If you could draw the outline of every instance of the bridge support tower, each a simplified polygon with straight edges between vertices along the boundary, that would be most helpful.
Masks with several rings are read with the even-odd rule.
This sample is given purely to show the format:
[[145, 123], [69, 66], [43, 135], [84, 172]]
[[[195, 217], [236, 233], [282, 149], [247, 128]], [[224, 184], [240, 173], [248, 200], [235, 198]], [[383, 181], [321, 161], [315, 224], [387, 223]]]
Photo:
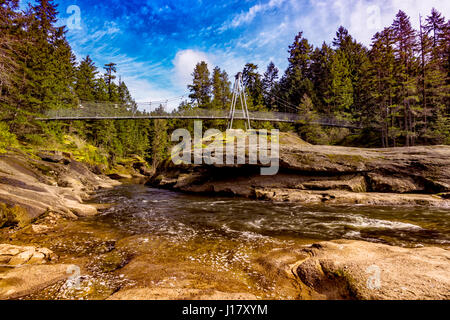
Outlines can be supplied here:
[[233, 125], [234, 118], [236, 113], [236, 105], [239, 98], [242, 110], [243, 117], [247, 120], [245, 120], [245, 124], [246, 130], [251, 130], [250, 118], [247, 105], [245, 92], [245, 88], [243, 84], [242, 78], [242, 74], [240, 71], [236, 76], [234, 85], [231, 105], [228, 123], [228, 129], [232, 129]]

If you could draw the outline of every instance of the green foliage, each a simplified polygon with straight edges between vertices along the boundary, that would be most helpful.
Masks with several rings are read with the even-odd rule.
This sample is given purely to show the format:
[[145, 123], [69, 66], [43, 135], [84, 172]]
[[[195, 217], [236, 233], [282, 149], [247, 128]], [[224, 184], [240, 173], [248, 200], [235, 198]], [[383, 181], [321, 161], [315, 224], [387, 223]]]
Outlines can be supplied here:
[[198, 107], [203, 108], [208, 108], [210, 103], [211, 97], [210, 98], [211, 90], [211, 86], [210, 73], [206, 62], [202, 61], [203, 62], [198, 63], [195, 68], [192, 74], [193, 78], [193, 84], [187, 86], [191, 93], [188, 97], [197, 103]]
[[299, 109], [299, 113], [303, 119], [297, 123], [297, 132], [302, 139], [310, 143], [315, 144], [325, 144], [329, 143], [326, 135], [319, 124], [314, 124], [314, 121], [317, 121], [319, 117], [315, 109], [311, 99], [305, 94], [300, 105]]
[[[344, 143], [386, 147], [419, 144], [450, 143], [450, 22], [434, 9], [421, 25], [419, 32], [413, 29], [409, 17], [400, 10], [391, 26], [374, 35], [371, 47], [367, 48], [355, 40], [344, 27], [340, 27], [332, 44], [316, 48], [299, 32], [288, 49], [288, 67], [279, 80], [279, 71], [273, 62], [269, 64], [264, 75], [260, 75], [256, 64], [247, 63], [242, 71], [249, 110], [299, 113], [306, 119], [295, 125], [283, 123], [253, 123], [252, 127], [270, 129], [274, 127], [284, 131], [296, 130], [308, 142], [329, 144]], [[18, 0], [6, 0], [0, 6], [0, 126], [0, 152], [13, 145], [61, 148], [69, 150], [79, 159], [91, 163], [113, 163], [132, 155], [137, 155], [151, 161], [154, 166], [166, 160], [168, 152], [168, 133], [172, 128], [183, 127], [193, 131], [193, 122], [185, 120], [100, 121], [60, 123], [43, 123], [32, 119], [46, 111], [70, 108], [81, 108], [88, 103], [98, 102], [98, 113], [106, 112], [108, 107], [143, 116], [127, 87], [117, 74], [120, 67], [113, 62], [106, 64], [104, 74], [100, 73], [89, 55], [77, 65], [74, 55], [66, 39], [66, 29], [57, 22], [56, 4], [49, 0], [37, 0], [24, 11], [19, 9]], [[178, 108], [184, 112], [195, 114], [197, 108], [227, 110], [231, 103], [231, 82], [227, 73], [216, 66], [211, 74], [205, 61], [196, 64], [192, 84], [188, 86], [191, 101], [184, 101]], [[364, 128], [360, 131], [334, 128], [323, 128], [311, 123], [322, 116], [361, 122]], [[204, 129], [213, 128], [226, 129], [226, 120], [205, 121]], [[68, 136], [78, 140], [67, 144]], [[237, 121], [237, 128], [245, 123]]]
[[11, 133], [8, 125], [4, 122], [0, 122], [0, 153], [4, 153], [8, 147], [13, 147], [17, 145], [17, 140], [15, 134]]
[[161, 163], [165, 161], [169, 156], [169, 137], [167, 131], [168, 130], [167, 125], [167, 120], [153, 120], [153, 128], [151, 129], [150, 136], [152, 143], [152, 150], [151, 154], [152, 166], [155, 168]]

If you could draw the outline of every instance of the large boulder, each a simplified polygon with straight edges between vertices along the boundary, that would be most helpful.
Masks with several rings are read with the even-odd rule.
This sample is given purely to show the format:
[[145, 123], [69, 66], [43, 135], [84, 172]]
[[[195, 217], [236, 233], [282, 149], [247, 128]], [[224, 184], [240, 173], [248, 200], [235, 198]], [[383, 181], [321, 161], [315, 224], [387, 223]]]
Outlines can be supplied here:
[[326, 299], [355, 299], [370, 300], [374, 299], [407, 300], [415, 299], [446, 300], [450, 299], [450, 250], [436, 247], [427, 247], [410, 249], [360, 241], [339, 240], [335, 241], [318, 243], [301, 250], [304, 255], [303, 259], [290, 266], [291, 271], [299, 281], [314, 292], [316, 296]]
[[[279, 171], [275, 176], [261, 176], [260, 165], [249, 165], [249, 153], [245, 152], [245, 164], [197, 165], [166, 163], [157, 169], [155, 174], [148, 183], [154, 186], [196, 193], [212, 193], [255, 198], [278, 201], [291, 201], [315, 204], [325, 202], [336, 204], [401, 205], [428, 205], [444, 207], [450, 206], [446, 194], [450, 192], [450, 146], [429, 146], [405, 148], [371, 149], [329, 146], [314, 146], [299, 142], [295, 135], [285, 133], [280, 136]], [[205, 139], [204, 144], [209, 144]]]
[[97, 213], [95, 206], [82, 202], [88, 197], [88, 193], [99, 188], [109, 188], [121, 184], [107, 177], [95, 175], [86, 165], [70, 159], [63, 154], [45, 152], [39, 154], [42, 160], [37, 159], [24, 154], [12, 154], [0, 155], [0, 226], [15, 224], [22, 226], [50, 211], [72, 218], [79, 216], [90, 216]]

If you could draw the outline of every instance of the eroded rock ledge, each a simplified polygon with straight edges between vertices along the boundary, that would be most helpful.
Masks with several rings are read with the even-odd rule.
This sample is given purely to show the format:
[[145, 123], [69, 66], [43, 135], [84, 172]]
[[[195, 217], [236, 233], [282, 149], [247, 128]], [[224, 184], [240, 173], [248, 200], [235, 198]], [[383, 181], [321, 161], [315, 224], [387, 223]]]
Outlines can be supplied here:
[[97, 214], [97, 209], [94, 205], [84, 204], [84, 200], [88, 199], [90, 194], [100, 188], [110, 188], [121, 183], [107, 177], [96, 174], [84, 164], [76, 161], [67, 156], [48, 153], [40, 153], [34, 158], [28, 155], [16, 153], [0, 155], [0, 227], [14, 224], [25, 225], [48, 212], [56, 213], [66, 217], [74, 218], [93, 215]]
[[298, 251], [297, 256], [303, 257], [295, 263], [284, 266], [286, 272], [290, 273], [304, 285], [302, 294], [318, 299], [399, 300], [406, 300], [417, 299], [424, 300], [429, 299], [446, 300], [450, 298], [450, 250], [434, 247], [427, 247], [410, 249], [359, 241], [340, 240], [318, 243]]
[[250, 165], [232, 166], [183, 165], [179, 166], [170, 163], [159, 168], [154, 176], [149, 180], [149, 185], [187, 192], [216, 194], [247, 197], [265, 200], [300, 202], [307, 204], [338, 204], [389, 205], [417, 205], [450, 207], [450, 146], [442, 146], [380, 149], [368, 149], [330, 146], [313, 146], [302, 143], [293, 143], [292, 133], [280, 136], [280, 170], [276, 176], [261, 176], [259, 167]]

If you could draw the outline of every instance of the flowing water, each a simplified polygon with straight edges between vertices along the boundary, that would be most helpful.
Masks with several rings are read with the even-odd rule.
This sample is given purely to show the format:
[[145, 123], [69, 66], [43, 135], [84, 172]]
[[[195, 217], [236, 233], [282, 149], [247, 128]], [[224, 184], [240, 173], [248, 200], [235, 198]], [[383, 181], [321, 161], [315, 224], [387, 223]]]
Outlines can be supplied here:
[[104, 211], [102, 215], [91, 220], [92, 224], [98, 224], [130, 235], [149, 234], [165, 238], [170, 241], [182, 242], [194, 239], [205, 240], [238, 239], [242, 241], [281, 241], [289, 239], [328, 240], [344, 238], [379, 242], [404, 246], [419, 246], [425, 244], [445, 245], [450, 244], [450, 209], [367, 207], [359, 206], [337, 207], [320, 206], [314, 207], [297, 204], [264, 202], [239, 198], [223, 198], [189, 195], [164, 190], [148, 188], [141, 185], [121, 186], [113, 191], [102, 192], [94, 201], [115, 204], [110, 208]]
[[265, 257], [275, 250], [288, 250], [322, 240], [347, 239], [362, 240], [409, 247], [428, 245], [448, 247], [450, 243], [450, 213], [448, 209], [372, 207], [354, 206], [339, 207], [319, 206], [314, 207], [288, 203], [275, 203], [236, 198], [225, 198], [190, 195], [146, 187], [142, 185], [124, 185], [112, 190], [101, 191], [92, 202], [112, 204], [98, 216], [66, 223], [52, 233], [33, 237], [35, 243], [49, 247], [60, 255], [62, 262], [82, 265], [84, 292], [67, 290], [67, 281], [28, 298], [106, 298], [115, 291], [142, 287], [150, 288], [152, 297], [159, 294], [171, 298], [179, 298], [170, 288], [177, 288], [195, 296], [198, 288], [210, 292], [245, 292], [259, 298], [276, 298], [291, 299], [300, 298], [296, 294], [296, 284], [283, 282], [268, 273], [264, 265]]

